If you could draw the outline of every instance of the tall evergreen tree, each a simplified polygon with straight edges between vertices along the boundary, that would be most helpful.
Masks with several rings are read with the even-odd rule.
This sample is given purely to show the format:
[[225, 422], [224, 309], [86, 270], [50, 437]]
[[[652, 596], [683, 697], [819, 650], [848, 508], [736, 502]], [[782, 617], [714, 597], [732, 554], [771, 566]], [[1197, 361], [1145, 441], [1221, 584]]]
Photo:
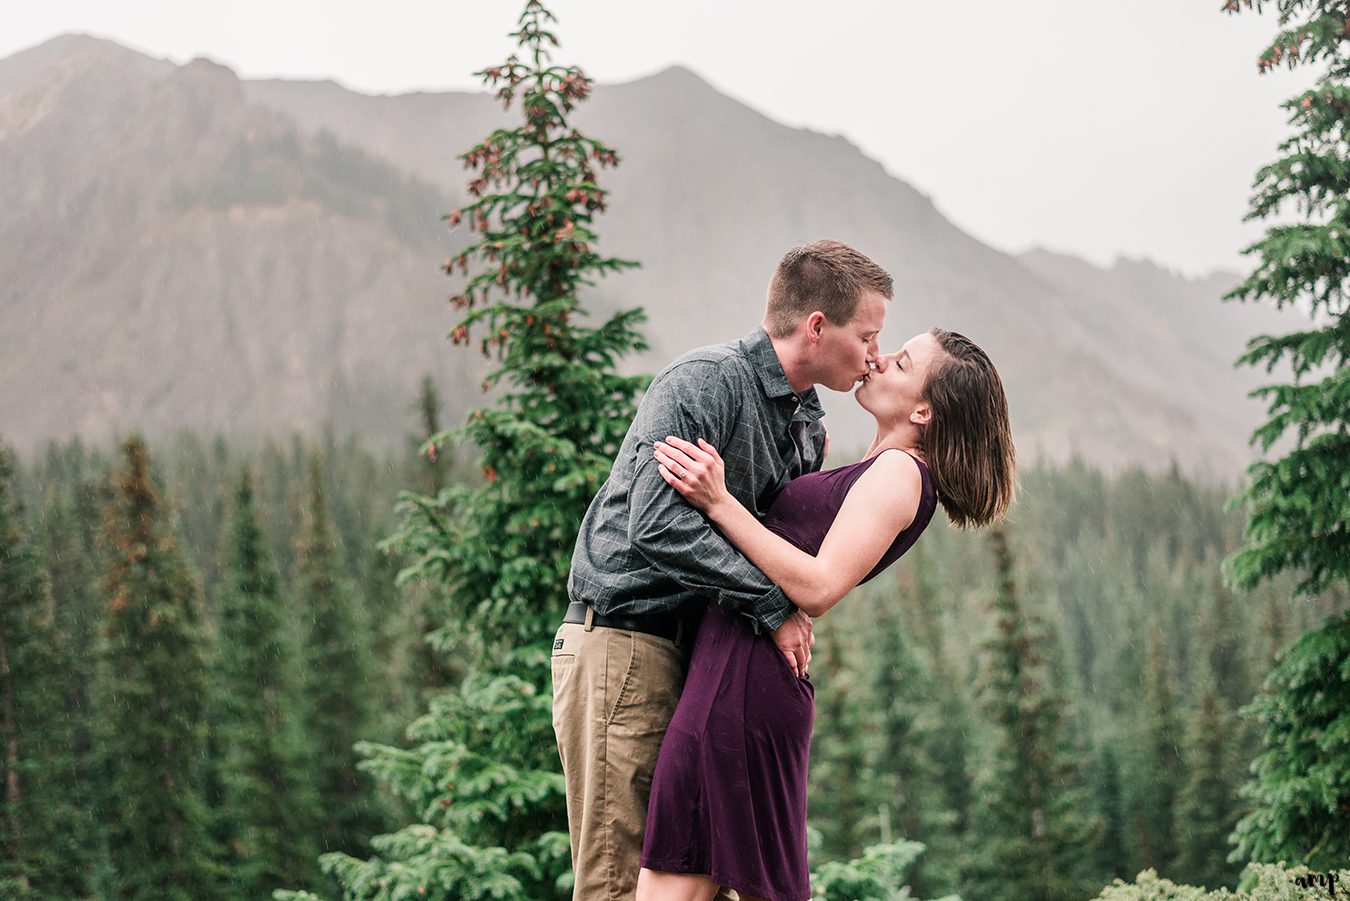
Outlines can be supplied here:
[[848, 860], [857, 856], [864, 847], [875, 843], [881, 838], [871, 827], [871, 815], [879, 799], [864, 781], [865, 747], [863, 711], [867, 703], [862, 694], [866, 686], [845, 664], [845, 659], [856, 659], [858, 655], [847, 634], [828, 617], [817, 626], [820, 683], [817, 696], [816, 731], [831, 737], [827, 743], [813, 743], [810, 762], [809, 807], [812, 825], [821, 831], [821, 850], [826, 859]]
[[913, 645], [906, 641], [907, 649], [923, 648], [926, 671], [932, 674], [925, 683], [924, 698], [936, 721], [927, 737], [941, 798], [932, 809], [951, 816], [950, 827], [921, 839], [928, 846], [915, 871], [916, 889], [939, 884], [945, 887], [960, 871], [965, 849], [960, 845], [960, 836], [967, 831], [973, 802], [970, 774], [970, 737], [975, 731], [966, 685], [969, 675], [955, 667], [947, 650], [938, 589], [935, 583], [935, 561], [926, 544], [920, 544], [910, 551], [898, 574], [900, 607], [907, 634], [914, 634], [919, 640]]
[[1263, 748], [1252, 765], [1253, 778], [1241, 791], [1255, 808], [1237, 824], [1238, 857], [1251, 861], [1301, 863], [1316, 871], [1339, 865], [1350, 858], [1350, 832], [1345, 827], [1350, 811], [1350, 614], [1342, 614], [1327, 625], [1304, 634], [1284, 652], [1261, 693], [1243, 712], [1252, 715], [1263, 732]]
[[1130, 838], [1134, 853], [1134, 870], [1153, 868], [1166, 877], [1173, 874], [1177, 851], [1176, 805], [1182, 777], [1181, 747], [1183, 740], [1180, 710], [1163, 632], [1155, 618], [1149, 618], [1142, 702], [1137, 711], [1136, 743], [1130, 782], [1132, 788], [1129, 809]]
[[518, 126], [497, 130], [463, 157], [478, 173], [469, 186], [472, 202], [449, 216], [451, 225], [468, 224], [476, 241], [445, 264], [469, 277], [454, 301], [465, 317], [450, 335], [457, 345], [473, 341], [499, 364], [487, 382], [500, 388], [495, 406], [473, 411], [462, 429], [435, 437], [435, 445], [468, 440], [476, 449], [484, 479], [479, 485], [449, 487], [435, 498], [406, 495], [399, 544], [414, 559], [404, 576], [425, 575], [443, 589], [444, 624], [434, 636], [440, 649], [455, 649], [469, 670], [460, 686], [432, 700], [430, 712], [409, 727], [412, 749], [370, 747], [368, 766], [417, 807], [422, 821], [373, 841], [379, 858], [324, 857], [324, 865], [340, 877], [348, 898], [392, 897], [538, 899], [561, 897], [570, 887], [563, 784], [550, 719], [548, 646], [566, 603], [565, 585], [573, 542], [588, 503], [608, 471], [646, 380], [616, 374], [618, 359], [641, 348], [638, 311], [623, 311], [597, 326], [585, 325], [580, 293], [598, 277], [632, 264], [596, 254], [592, 219], [605, 206], [606, 192], [596, 184], [596, 167], [617, 163], [614, 151], [568, 126], [568, 116], [591, 89], [580, 69], [551, 64], [552, 17], [538, 0], [529, 0], [515, 33], [520, 52], [480, 74], [508, 106], [518, 101], [525, 119]]
[[159, 457], [167, 484], [172, 484], [177, 505], [173, 527], [185, 550], [195, 554], [193, 560], [201, 588], [208, 623], [214, 622], [215, 612], [212, 606], [223, 580], [223, 556], [220, 552], [225, 545], [228, 499], [220, 488], [230, 482], [226, 445], [219, 439], [208, 443], [206, 437], [194, 431], [178, 432]]
[[[1199, 653], [1195, 662], [1198, 672], [1192, 680], [1191, 696], [1197, 696], [1207, 689], [1217, 692], [1224, 707], [1223, 715], [1227, 750], [1232, 754], [1226, 765], [1234, 772], [1259, 752], [1260, 737], [1254, 723], [1239, 716], [1240, 709], [1252, 700], [1259, 684], [1253, 672], [1263, 665], [1260, 646], [1263, 640], [1260, 625], [1255, 632], [1249, 624], [1255, 624], [1257, 611], [1239, 607], [1237, 595], [1224, 583], [1216, 565], [1212, 571], [1210, 595], [1196, 637]], [[1250, 598], [1252, 607], [1261, 599], [1255, 595]]]
[[[278, 567], [284, 585], [292, 585], [297, 581], [295, 577], [296, 537], [303, 527], [304, 491], [306, 458], [302, 447], [289, 449], [269, 439], [264, 447], [260, 464], [259, 500], [261, 509], [269, 512], [268, 522], [272, 526], [267, 530], [273, 559]], [[299, 610], [292, 617], [294, 626], [298, 628]], [[297, 630], [294, 637], [299, 644], [302, 637]]]
[[[870, 605], [871, 625], [862, 634], [862, 679], [865, 689], [864, 722], [867, 728], [866, 759], [863, 775], [868, 799], [887, 808], [887, 819], [899, 837], [923, 843], [928, 851], [919, 859], [907, 882], [918, 895], [934, 895], [956, 890], [955, 867], [951, 865], [957, 855], [955, 826], [958, 814], [946, 804], [934, 736], [935, 686], [905, 638], [906, 628], [894, 599], [882, 598]], [[891, 835], [881, 835], [882, 842], [891, 842]]]
[[56, 627], [49, 586], [15, 491], [15, 463], [11, 451], [0, 443], [0, 757], [4, 779], [0, 791], [0, 895], [7, 897], [62, 898], [84, 895], [88, 890], [81, 839], [87, 839], [74, 793], [78, 781], [75, 735], [66, 707], [71, 688], [69, 647]]
[[894, 600], [905, 622], [913, 647], [923, 652], [931, 668], [936, 672], [941, 666], [945, 666], [945, 639], [939, 593], [933, 582], [934, 559], [927, 545], [920, 543], [907, 553], [895, 576], [896, 590]]
[[1204, 611], [1198, 637], [1207, 647], [1203, 649], [1215, 688], [1228, 707], [1234, 711], [1250, 701], [1256, 689], [1251, 678], [1245, 624], [1238, 616], [1233, 592], [1222, 583], [1221, 576], [1216, 575], [1211, 586], [1208, 608]]
[[1238, 819], [1238, 769], [1234, 766], [1233, 719], [1212, 678], [1206, 678], [1197, 708], [1188, 721], [1185, 754], [1185, 780], [1180, 790], [1178, 808], [1178, 855], [1174, 877], [1179, 881], [1214, 888], [1235, 886], [1240, 867], [1226, 863], [1229, 853], [1227, 839]]
[[1125, 814], [1121, 767], [1116, 749], [1111, 741], [1107, 740], [1097, 750], [1094, 765], [1094, 811], [1104, 826], [1097, 840], [1093, 862], [1096, 876], [1101, 880], [1123, 877], [1137, 871], [1130, 867], [1128, 845], [1123, 824]]
[[317, 875], [313, 826], [321, 820], [309, 775], [303, 771], [302, 736], [293, 706], [299, 694], [292, 684], [296, 672], [289, 656], [293, 648], [285, 640], [284, 610], [277, 574], [266, 543], [255, 502], [252, 473], [245, 469], [237, 486], [226, 560], [227, 586], [219, 602], [219, 634], [214, 660], [215, 679], [213, 723], [223, 755], [220, 766], [224, 802], [217, 814], [224, 821], [233, 888], [245, 898], [267, 898], [272, 890], [299, 881], [311, 885]]
[[204, 703], [208, 681], [204, 659], [200, 592], [175, 538], [166, 525], [167, 513], [152, 482], [148, 452], [139, 436], [124, 443], [125, 466], [117, 475], [113, 498], [106, 511], [105, 540], [111, 552], [103, 589], [107, 601], [100, 657], [100, 749], [108, 792], [102, 816], [112, 870], [106, 896], [118, 899], [200, 899], [218, 896], [218, 873], [212, 861], [206, 828], [207, 816], [199, 792], [199, 769], [204, 740]]
[[387, 536], [379, 534], [376, 542], [368, 547], [361, 588], [370, 627], [370, 643], [372, 672], [371, 687], [374, 703], [372, 733], [382, 741], [397, 740], [407, 722], [420, 710], [421, 675], [416, 665], [422, 660], [417, 651], [423, 647], [417, 606], [419, 585], [398, 584], [397, 576], [404, 562], [394, 548], [383, 545]]
[[[1312, 315], [1304, 330], [1253, 338], [1240, 364], [1290, 367], [1293, 382], [1268, 386], [1256, 393], [1268, 401], [1269, 420], [1253, 436], [1265, 454], [1283, 437], [1292, 435], [1293, 445], [1280, 459], [1259, 461], [1249, 469], [1250, 482], [1238, 498], [1247, 508], [1246, 546], [1228, 561], [1228, 573], [1243, 588], [1287, 570], [1300, 576], [1299, 589], [1309, 593], [1350, 582], [1350, 418], [1350, 140], [1350, 11], [1343, 0], [1280, 0], [1277, 35], [1260, 57], [1258, 71], [1268, 73], [1280, 65], [1321, 67], [1314, 86], [1284, 103], [1294, 134], [1279, 147], [1279, 158], [1258, 172], [1247, 219], [1281, 219], [1245, 251], [1257, 259], [1253, 273], [1228, 296], [1245, 301], [1269, 301], [1279, 308], [1294, 307]], [[1251, 709], [1264, 732], [1264, 745], [1246, 794], [1258, 807], [1238, 824], [1239, 854], [1252, 861], [1291, 861], [1322, 869], [1350, 860], [1350, 831], [1344, 827], [1350, 806], [1350, 612], [1344, 612], [1292, 644]], [[1227, 0], [1225, 10], [1264, 9], [1261, 0]]]
[[[1344, 460], [1350, 457], [1350, 195], [1350, 147], [1345, 136], [1350, 114], [1350, 16], [1342, 0], [1280, 0], [1279, 32], [1258, 63], [1263, 74], [1281, 65], [1325, 65], [1314, 87], [1285, 102], [1295, 133], [1279, 147], [1280, 157], [1259, 171], [1247, 220], [1269, 219], [1295, 208], [1301, 221], [1274, 226], [1244, 252], [1257, 257], [1256, 269], [1228, 297], [1250, 302], [1265, 300], [1280, 308], [1293, 307], [1311, 315], [1308, 328], [1283, 335], [1264, 335], [1253, 338], [1239, 364], [1272, 368], [1283, 363], [1293, 371], [1293, 383], [1263, 387], [1254, 394], [1268, 401], [1270, 419], [1252, 437], [1265, 453], [1286, 434], [1294, 436], [1294, 447], [1279, 460], [1258, 462], [1249, 469], [1250, 484], [1238, 497], [1248, 508], [1247, 545], [1229, 560], [1229, 572], [1240, 585], [1249, 586], [1280, 571], [1293, 570], [1301, 575], [1300, 589], [1312, 593], [1350, 577], [1350, 500]], [[1269, 5], [1258, 0], [1227, 0], [1228, 11]]]
[[70, 897], [83, 897], [92, 881], [100, 862], [100, 828], [96, 815], [102, 781], [97, 768], [95, 748], [97, 713], [94, 695], [97, 661], [97, 631], [102, 618], [100, 533], [102, 516], [101, 484], [108, 482], [101, 458], [88, 456], [78, 438], [65, 448], [50, 445], [46, 456], [44, 486], [37, 532], [51, 587], [54, 625], [66, 650], [65, 666], [50, 678], [65, 681], [64, 717], [70, 728], [75, 765], [74, 783], [62, 796], [76, 817], [69, 830], [70, 847], [64, 856], [63, 870], [73, 881]]
[[985, 661], [979, 692], [979, 707], [993, 736], [977, 775], [975, 808], [980, 812], [972, 825], [971, 874], [964, 896], [979, 901], [1080, 899], [1091, 895], [1093, 883], [1085, 876], [1099, 825], [1091, 812], [1075, 747], [1068, 737], [1064, 700], [1048, 677], [1048, 654], [1052, 638], [1045, 627], [1024, 610], [1016, 588], [1013, 557], [1004, 527], [996, 525], [989, 533], [996, 563], [997, 585], [993, 600], [994, 633], [984, 646]]
[[[418, 708], [423, 697], [459, 683], [463, 675], [458, 656], [440, 651], [426, 638], [444, 618], [444, 610], [437, 607], [440, 598], [424, 572], [413, 576], [397, 579], [397, 586], [407, 598], [412, 629], [417, 636], [408, 663], [410, 669], [408, 683], [412, 690], [412, 700]], [[451, 461], [443, 453], [435, 438], [442, 434], [440, 396], [431, 377], [427, 375], [423, 379], [418, 398], [414, 406], [418, 415], [418, 427], [412, 438], [414, 468], [405, 479], [405, 489], [413, 496], [429, 496], [441, 515], [451, 515], [441, 495], [446, 486], [446, 472]], [[387, 539], [380, 544], [381, 551], [394, 558], [399, 539]], [[404, 564], [404, 554], [398, 553], [397, 557], [400, 567]]]
[[433, 496], [438, 495], [445, 485], [446, 461], [442, 460], [438, 446], [429, 440], [434, 436], [441, 434], [443, 430], [441, 422], [441, 399], [431, 375], [424, 375], [420, 386], [416, 407], [418, 415], [419, 432], [413, 441], [425, 480], [425, 489], [418, 492]]
[[359, 608], [342, 563], [325, 491], [322, 459], [315, 450], [310, 455], [307, 478], [308, 492], [303, 530], [297, 545], [298, 597], [305, 637], [303, 649], [305, 737], [310, 750], [305, 766], [322, 806], [316, 841], [322, 851], [355, 853], [366, 849], [368, 838], [381, 826], [371, 777], [357, 769], [356, 743], [369, 735], [371, 723], [370, 696], [369, 622]]

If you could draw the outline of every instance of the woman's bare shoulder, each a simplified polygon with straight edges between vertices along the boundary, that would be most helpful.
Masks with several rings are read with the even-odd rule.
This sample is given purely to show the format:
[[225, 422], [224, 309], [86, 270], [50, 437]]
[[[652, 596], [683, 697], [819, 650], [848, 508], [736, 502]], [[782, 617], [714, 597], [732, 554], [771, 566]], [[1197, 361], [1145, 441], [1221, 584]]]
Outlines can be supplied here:
[[848, 500], [864, 500], [869, 508], [880, 511], [880, 515], [899, 530], [907, 528], [916, 514], [922, 491], [922, 478], [918, 461], [907, 452], [897, 449], [882, 450], [869, 467], [850, 488]]

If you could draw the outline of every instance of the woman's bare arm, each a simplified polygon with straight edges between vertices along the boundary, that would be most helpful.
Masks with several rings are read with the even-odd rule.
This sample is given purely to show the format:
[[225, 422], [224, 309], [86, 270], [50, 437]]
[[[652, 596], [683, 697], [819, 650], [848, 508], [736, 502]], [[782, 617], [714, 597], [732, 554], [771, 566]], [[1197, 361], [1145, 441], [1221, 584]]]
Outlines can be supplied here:
[[913, 521], [923, 486], [917, 464], [905, 452], [883, 452], [851, 488], [817, 555], [812, 556], [766, 528], [725, 489], [722, 461], [712, 446], [703, 441], [701, 447], [673, 436], [657, 446], [655, 454], [665, 480], [711, 520], [733, 545], [782, 589], [798, 608], [814, 617], [824, 614], [867, 575], [880, 559], [897, 535]]

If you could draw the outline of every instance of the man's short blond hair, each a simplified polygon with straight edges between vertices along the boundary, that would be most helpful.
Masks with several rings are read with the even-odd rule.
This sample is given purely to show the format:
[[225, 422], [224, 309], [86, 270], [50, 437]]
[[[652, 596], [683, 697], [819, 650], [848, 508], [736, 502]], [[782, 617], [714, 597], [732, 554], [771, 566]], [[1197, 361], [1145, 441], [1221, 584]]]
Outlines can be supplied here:
[[792, 333], [803, 317], [819, 309], [833, 325], [843, 325], [852, 318], [864, 291], [872, 290], [890, 300], [894, 294], [892, 277], [870, 259], [849, 245], [833, 240], [822, 240], [792, 248], [782, 258], [770, 280], [764, 326], [771, 337], [782, 338]]

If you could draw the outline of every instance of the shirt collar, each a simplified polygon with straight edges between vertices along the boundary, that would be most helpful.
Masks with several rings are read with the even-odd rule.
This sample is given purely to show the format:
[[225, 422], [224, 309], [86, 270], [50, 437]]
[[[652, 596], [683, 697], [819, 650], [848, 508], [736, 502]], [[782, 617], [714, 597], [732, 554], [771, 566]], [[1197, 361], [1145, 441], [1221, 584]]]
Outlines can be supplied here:
[[744, 354], [755, 373], [766, 396], [771, 399], [785, 398], [797, 401], [797, 408], [793, 418], [814, 421], [823, 417], [824, 413], [814, 385], [799, 394], [792, 389], [770, 338], [761, 325], [741, 339], [740, 343]]

